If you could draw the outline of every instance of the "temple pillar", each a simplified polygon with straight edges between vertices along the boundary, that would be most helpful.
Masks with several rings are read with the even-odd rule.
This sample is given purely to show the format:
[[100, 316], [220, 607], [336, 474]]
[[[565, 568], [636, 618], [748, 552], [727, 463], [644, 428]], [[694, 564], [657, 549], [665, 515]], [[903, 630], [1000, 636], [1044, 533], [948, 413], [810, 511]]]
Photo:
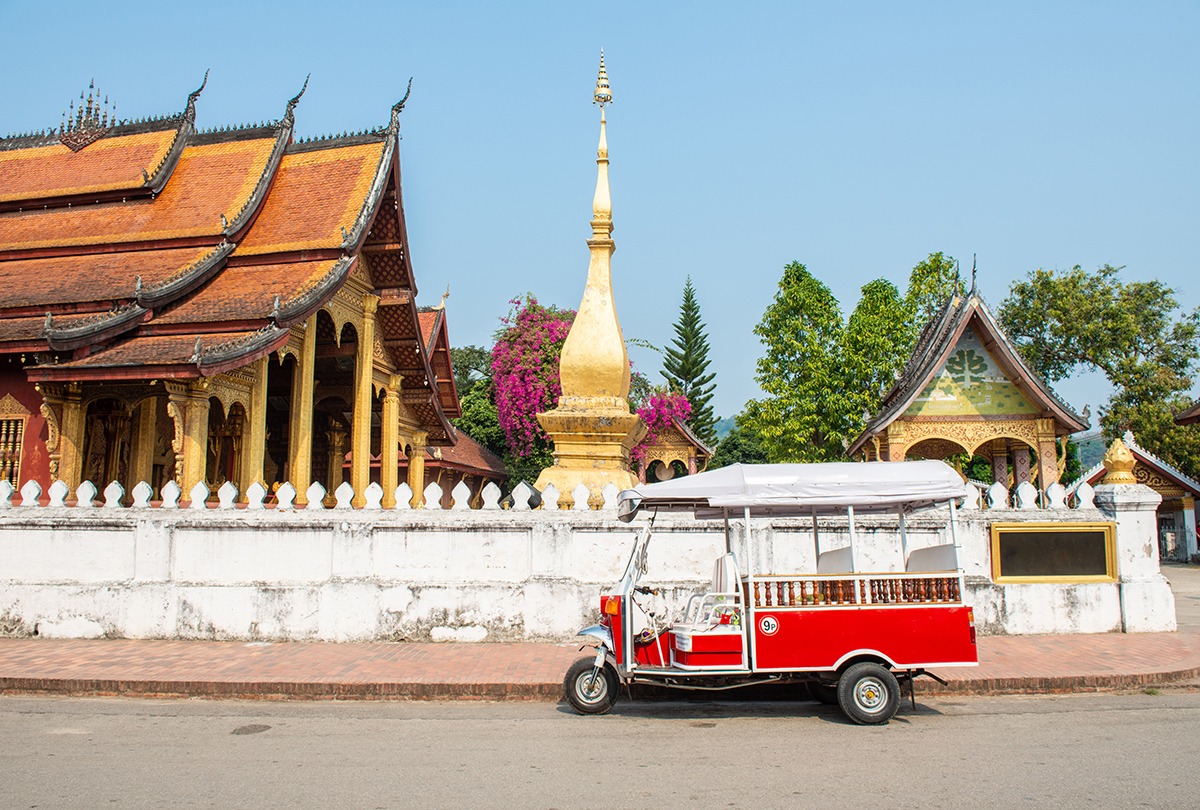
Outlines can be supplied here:
[[302, 506], [307, 504], [307, 490], [312, 481], [312, 431], [315, 383], [314, 375], [317, 333], [317, 318], [315, 313], [304, 323], [304, 336], [292, 379], [289, 424], [288, 467], [287, 478], [296, 491], [295, 505]]
[[255, 365], [255, 379], [250, 396], [249, 411], [245, 418], [248, 424], [244, 425], [238, 476], [239, 501], [246, 502], [246, 490], [255, 482], [264, 483], [264, 461], [266, 450], [266, 441], [268, 357], [263, 357]]
[[44, 400], [40, 409], [46, 420], [48, 428], [47, 450], [49, 455], [50, 477], [54, 480], [62, 480], [73, 492], [82, 481], [82, 471], [86, 422], [82, 399], [81, 386], [77, 383], [69, 383], [63, 386], [46, 384], [37, 386]]
[[1044, 492], [1047, 487], [1059, 480], [1055, 424], [1054, 420], [1049, 418], [1039, 418], [1037, 422], [1038, 485], [1040, 490]]
[[1030, 450], [1028, 446], [1022, 443], [1012, 443], [1008, 449], [1012, 459], [1013, 469], [1014, 487], [1030, 481], [1031, 475], [1031, 465]]
[[1003, 441], [997, 440], [992, 442], [991, 446], [993, 483], [1000, 483], [1009, 489], [1008, 451], [1007, 447]]
[[141, 482], [145, 482], [153, 486], [153, 465], [156, 446], [158, 398], [151, 397], [142, 401], [134, 411], [134, 428], [130, 453], [129, 489]]
[[380, 485], [383, 490], [382, 507], [390, 509], [396, 506], [395, 490], [398, 485], [400, 390], [403, 377], [399, 375], [392, 375], [384, 391], [381, 419]]
[[414, 509], [423, 508], [424, 502], [425, 457], [427, 450], [427, 432], [419, 431], [412, 435], [407, 482], [413, 494], [410, 500], [410, 506]]
[[1119, 438], [1113, 442], [1104, 458], [1105, 477], [1095, 488], [1095, 505], [1104, 516], [1116, 524], [1115, 545], [1121, 627], [1123, 632], [1169, 632], [1177, 629], [1174, 597], [1168, 581], [1161, 574], [1159, 557], [1157, 510], [1163, 498], [1150, 487], [1138, 483], [1132, 472], [1137, 460]]
[[1184, 541], [1184, 547], [1186, 551], [1186, 559], [1191, 560], [1192, 557], [1198, 553], [1197, 528], [1195, 505], [1195, 498], [1190, 495], [1184, 495], [1182, 499]]
[[209, 402], [206, 383], [202, 380], [189, 384], [170, 382], [165, 383], [168, 393], [167, 411], [173, 420], [175, 438], [172, 444], [175, 455], [175, 479], [187, 499], [195, 484], [206, 480], [208, 442]]
[[325, 432], [328, 448], [326, 479], [328, 483], [327, 490], [328, 499], [333, 499], [333, 494], [343, 481], [343, 471], [346, 449], [346, 431], [337, 426]]
[[351, 505], [361, 508], [365, 503], [365, 490], [370, 482], [370, 461], [371, 416], [374, 402], [372, 382], [373, 376], [375, 320], [379, 297], [374, 295], [365, 295], [363, 299], [363, 323], [356, 349], [355, 368], [355, 395], [354, 399], [351, 449], [352, 453], [351, 483], [355, 490]]
[[881, 459], [891, 462], [900, 462], [905, 460], [906, 446], [904, 440], [904, 422], [895, 422], [887, 428], [885, 442], [886, 446], [881, 449], [884, 455]]

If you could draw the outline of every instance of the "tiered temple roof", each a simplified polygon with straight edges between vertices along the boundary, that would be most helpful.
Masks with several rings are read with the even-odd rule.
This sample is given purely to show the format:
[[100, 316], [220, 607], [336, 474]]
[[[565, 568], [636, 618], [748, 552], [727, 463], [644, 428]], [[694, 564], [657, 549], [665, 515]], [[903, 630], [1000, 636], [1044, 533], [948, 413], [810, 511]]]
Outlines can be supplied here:
[[432, 329], [418, 311], [403, 216], [397, 143], [403, 99], [392, 108], [389, 124], [375, 131], [295, 143], [295, 111], [305, 89], [286, 103], [281, 119], [269, 124], [197, 132], [194, 121], [202, 83], [177, 114], [135, 123], [111, 121], [90, 105], [57, 130], [0, 139], [0, 354], [27, 356], [26, 375], [34, 382], [192, 379], [242, 367], [284, 346], [293, 328], [329, 302], [352, 274], [359, 274], [379, 298], [377, 336], [388, 361], [404, 379], [403, 401], [421, 419], [431, 445], [453, 445], [456, 439], [448, 419], [459, 414], [442, 311]]

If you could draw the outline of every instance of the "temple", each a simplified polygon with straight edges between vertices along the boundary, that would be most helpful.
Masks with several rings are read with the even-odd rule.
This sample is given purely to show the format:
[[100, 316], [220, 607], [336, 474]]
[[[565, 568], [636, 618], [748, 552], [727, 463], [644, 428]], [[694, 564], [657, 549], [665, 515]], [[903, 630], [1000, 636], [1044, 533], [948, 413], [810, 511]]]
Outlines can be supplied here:
[[132, 122], [117, 121], [93, 86], [54, 130], [0, 139], [0, 473], [17, 487], [24, 481], [106, 484], [148, 482], [157, 492], [172, 479], [188, 494], [199, 481], [210, 486], [293, 483], [303, 504], [310, 482], [319, 482], [330, 492], [347, 479], [359, 505], [371, 480], [382, 485], [385, 506], [393, 506], [399, 481], [406, 479], [417, 506], [428, 481], [438, 480], [445, 491], [465, 480], [476, 495], [486, 481], [503, 477], [501, 462], [454, 430], [449, 420], [459, 415], [444, 307], [419, 308], [405, 225], [398, 147], [400, 116], [408, 96], [395, 104], [385, 127], [356, 134], [296, 141], [292, 134], [303, 87], [273, 123], [198, 131], [194, 119], [204, 82], [173, 115]]
[[1086, 419], [1073, 411], [1025, 364], [973, 286], [969, 294], [953, 296], [924, 328], [911, 357], [896, 384], [885, 394], [881, 408], [847, 452], [869, 460], [903, 461], [907, 458], [944, 459], [961, 454], [984, 456], [993, 462], [993, 480], [1012, 488], [1029, 481], [1042, 490], [1060, 479], [1066, 457], [1057, 453], [1056, 439], [1087, 428]]

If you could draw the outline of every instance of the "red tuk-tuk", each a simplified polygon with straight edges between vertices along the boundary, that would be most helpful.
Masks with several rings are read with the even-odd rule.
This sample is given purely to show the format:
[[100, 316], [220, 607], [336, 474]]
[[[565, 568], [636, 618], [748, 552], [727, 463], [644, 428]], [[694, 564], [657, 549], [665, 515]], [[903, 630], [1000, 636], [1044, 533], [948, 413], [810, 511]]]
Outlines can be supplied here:
[[[621, 581], [600, 598], [601, 623], [579, 631], [596, 646], [596, 655], [580, 658], [568, 671], [564, 684], [567, 701], [582, 714], [604, 713], [613, 706], [620, 684], [642, 684], [693, 690], [720, 690], [765, 683], [806, 682], [814, 699], [838, 704], [849, 719], [860, 724], [886, 723], [899, 708], [900, 689], [929, 668], [977, 664], [973, 608], [963, 603], [963, 575], [957, 555], [956, 507], [967, 488], [959, 474], [940, 461], [738, 465], [623, 491], [618, 498], [618, 517], [626, 523], [642, 512], [652, 517], [637, 538]], [[690, 597], [681, 616], [671, 622], [650, 602], [657, 590], [641, 586], [655, 514], [661, 511], [690, 511], [699, 519], [722, 519], [725, 525], [725, 552], [715, 560], [711, 585]], [[815, 571], [779, 574], [755, 570], [755, 561], [762, 560], [753, 518], [810, 518]], [[866, 571], [857, 515], [897, 514], [896, 532], [874, 530], [873, 538], [890, 534], [900, 546], [893, 571]], [[914, 511], [948, 504], [947, 529], [935, 544], [910, 549], [904, 517]], [[827, 531], [849, 536], [849, 544], [822, 549], [821, 518]], [[807, 531], [807, 521], [786, 533]], [[732, 527], [744, 526], [739, 543]]]

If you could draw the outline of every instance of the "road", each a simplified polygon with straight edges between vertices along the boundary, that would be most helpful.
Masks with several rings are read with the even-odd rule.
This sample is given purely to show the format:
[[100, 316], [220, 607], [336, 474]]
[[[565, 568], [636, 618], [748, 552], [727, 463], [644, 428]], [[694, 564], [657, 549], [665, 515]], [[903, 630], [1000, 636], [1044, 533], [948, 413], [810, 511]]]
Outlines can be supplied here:
[[1168, 690], [1159, 694], [1077, 695], [1056, 697], [931, 699], [882, 727], [852, 727], [835, 710], [812, 703], [696, 702], [619, 703], [613, 715], [578, 717], [564, 707], [542, 703], [300, 703], [0, 698], [0, 807], [339, 807], [521, 808], [778, 807], [1176, 807], [1195, 806], [1197, 786], [1193, 748], [1200, 731], [1200, 691]]

